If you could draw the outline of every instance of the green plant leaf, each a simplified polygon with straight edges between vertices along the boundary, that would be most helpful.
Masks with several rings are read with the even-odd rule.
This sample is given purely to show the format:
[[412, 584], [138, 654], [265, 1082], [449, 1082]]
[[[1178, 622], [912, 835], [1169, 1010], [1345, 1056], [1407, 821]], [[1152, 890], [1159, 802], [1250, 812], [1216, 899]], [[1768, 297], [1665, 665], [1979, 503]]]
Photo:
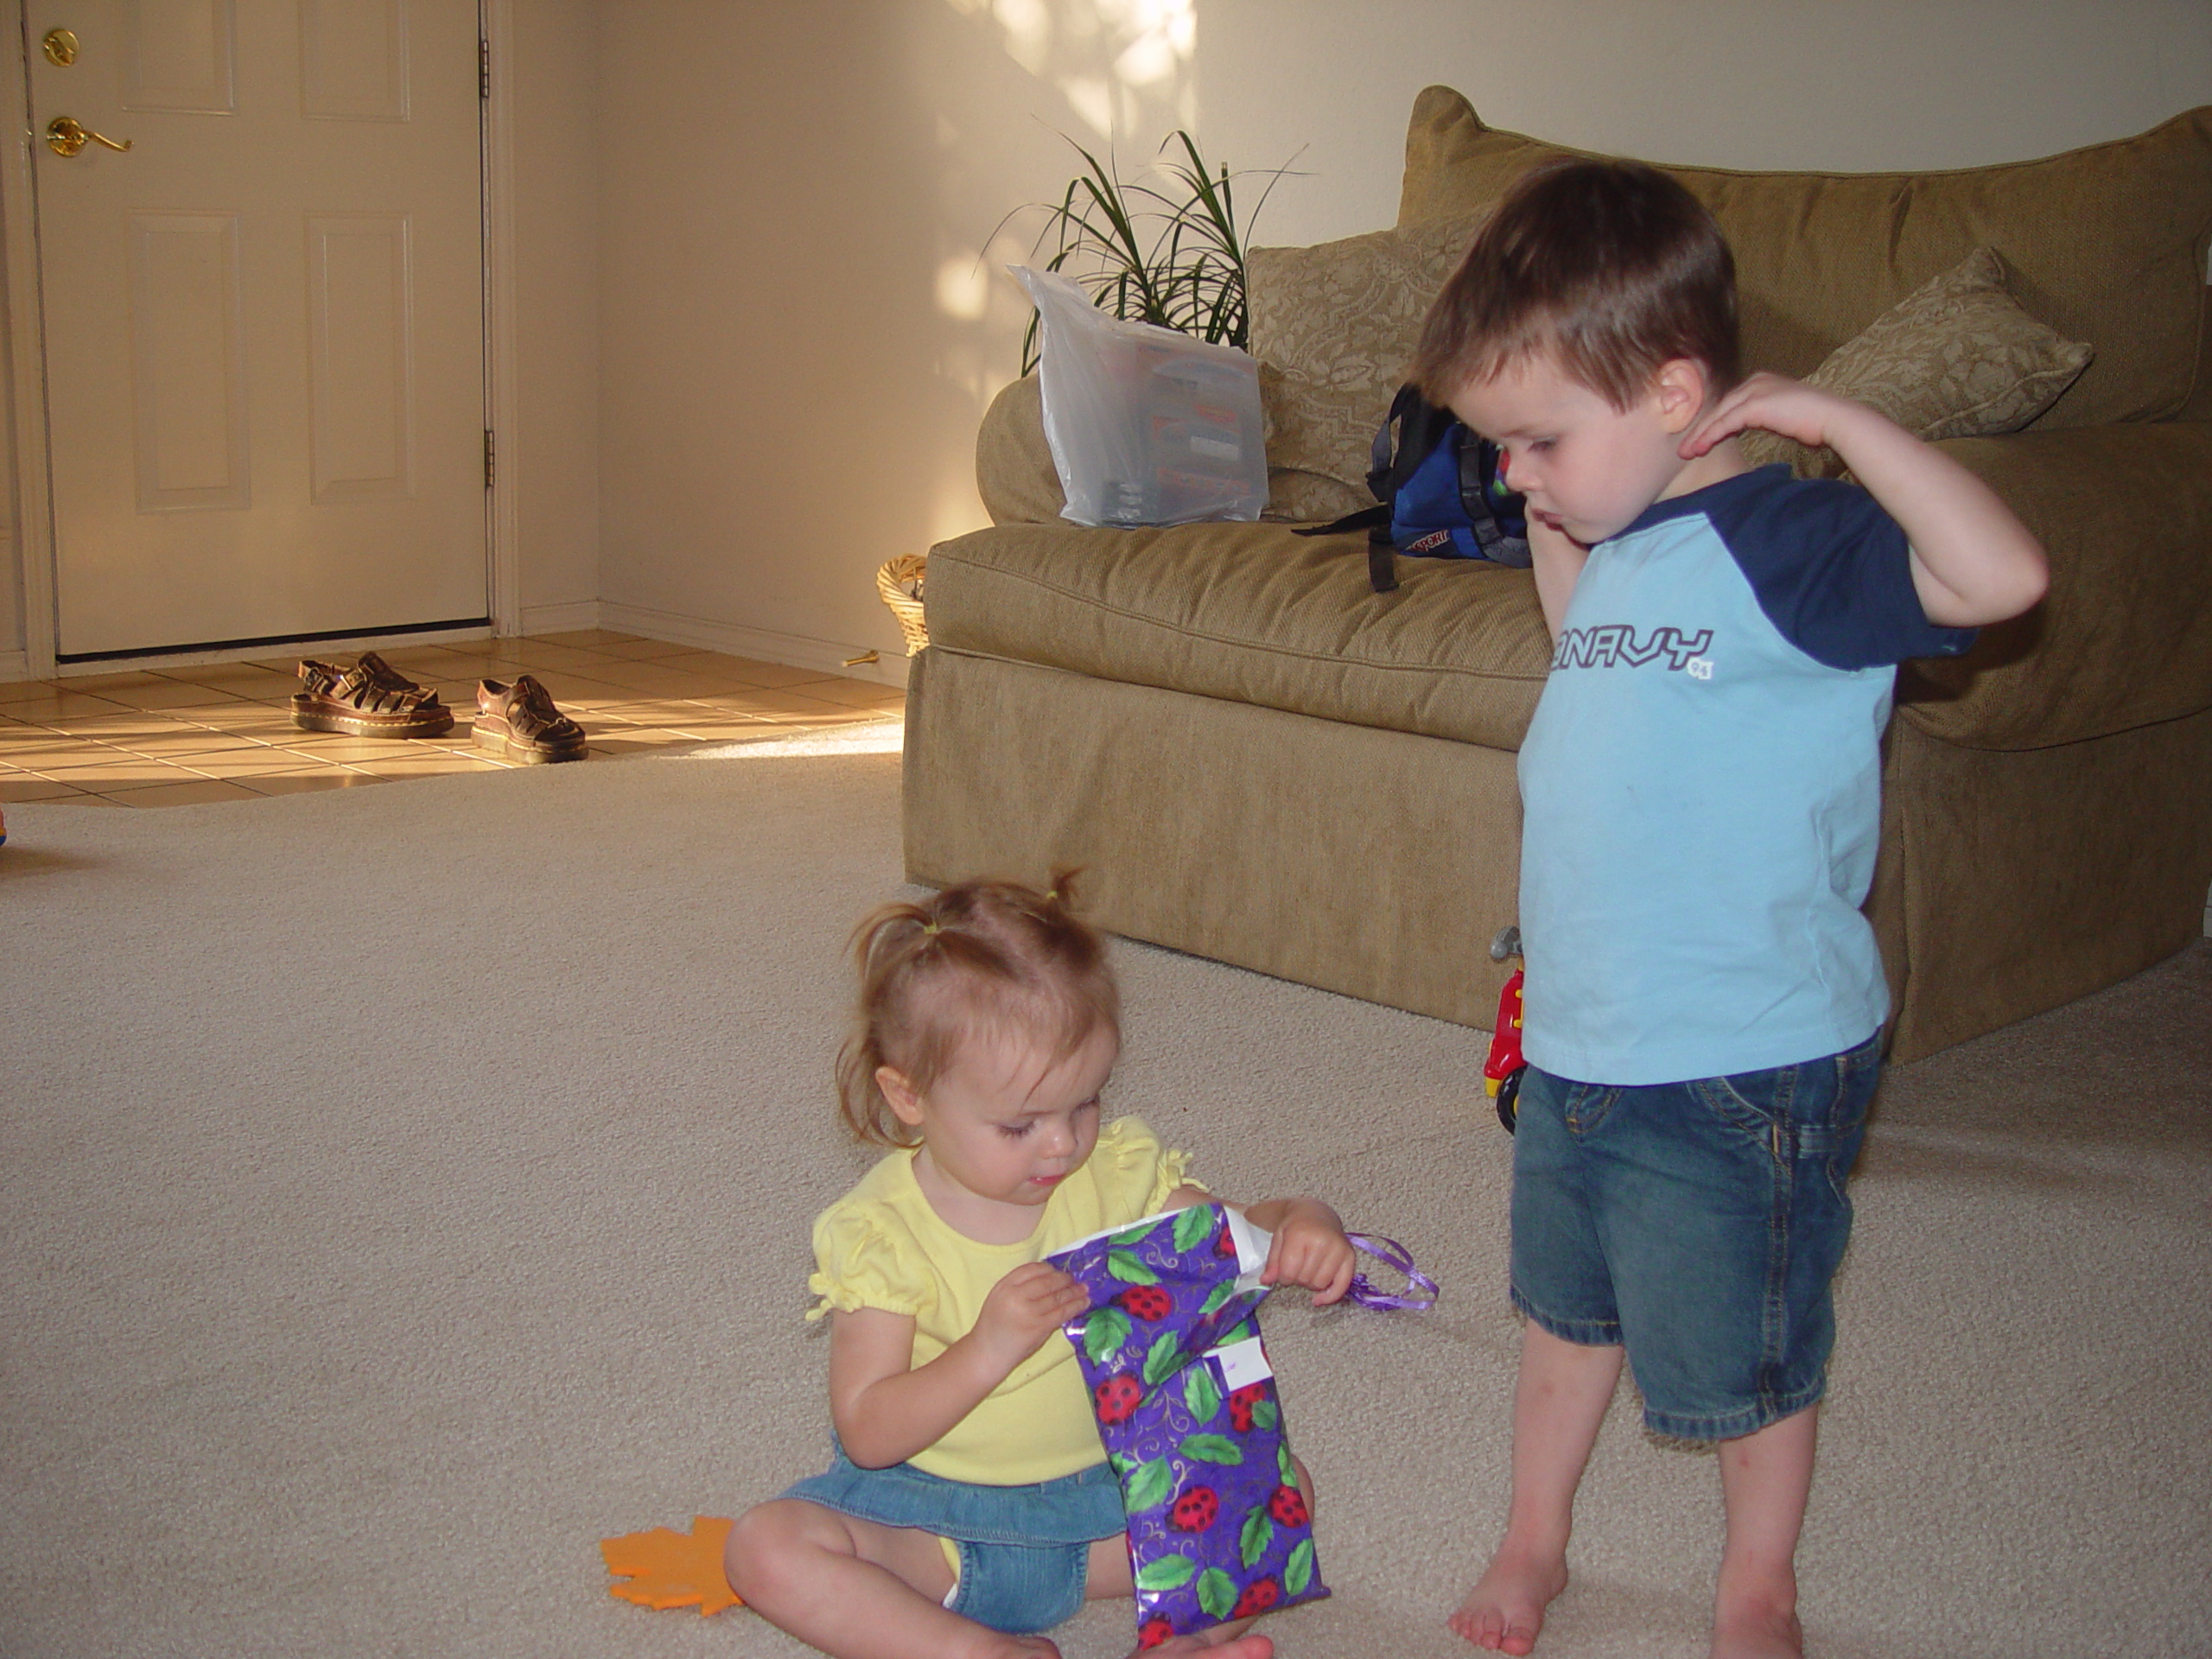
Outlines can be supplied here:
[[1216, 1218], [1215, 1208], [1211, 1205], [1192, 1205], [1179, 1211], [1175, 1218], [1173, 1242], [1178, 1253], [1187, 1253], [1211, 1236]]
[[1124, 1490], [1125, 1508], [1133, 1514], [1157, 1507], [1173, 1497], [1174, 1484], [1173, 1469], [1166, 1458], [1151, 1459], [1137, 1466], [1134, 1473], [1127, 1477]]
[[1266, 1552], [1274, 1539], [1274, 1525], [1264, 1503], [1250, 1510], [1240, 1532], [1239, 1547], [1241, 1562], [1249, 1571]]
[[1177, 1336], [1172, 1332], [1164, 1332], [1155, 1339], [1147, 1353], [1142, 1370], [1143, 1380], [1148, 1389], [1177, 1370], [1182, 1361], [1182, 1353]]
[[1207, 1295], [1198, 1311], [1198, 1317], [1202, 1318], [1217, 1311], [1236, 1294], [1236, 1286], [1234, 1281], [1228, 1281], [1216, 1286]]
[[1288, 1595], [1294, 1597], [1304, 1593], [1313, 1578], [1315, 1556], [1313, 1541], [1309, 1538], [1300, 1541], [1291, 1552], [1283, 1573], [1284, 1588]]
[[1185, 1438], [1177, 1448], [1185, 1457], [1196, 1460], [1222, 1465], [1236, 1465], [1243, 1463], [1243, 1452], [1234, 1440], [1222, 1435], [1211, 1433], [1196, 1433]]
[[1210, 1567], [1199, 1575], [1197, 1594], [1201, 1607], [1211, 1618], [1218, 1620], [1226, 1618], [1234, 1609], [1239, 1594], [1236, 1582], [1218, 1567]]
[[1094, 1364], [1100, 1363], [1120, 1350], [1129, 1336], [1131, 1328], [1129, 1319], [1121, 1309], [1104, 1306], [1093, 1311], [1084, 1323], [1084, 1346], [1087, 1356]]
[[1274, 1401], [1264, 1398], [1254, 1403], [1253, 1420], [1255, 1427], [1262, 1430], [1272, 1430], [1276, 1427], [1280, 1415], [1280, 1408]]
[[1185, 1400], [1195, 1421], [1202, 1425], [1211, 1421], [1218, 1413], [1222, 1402], [1220, 1391], [1215, 1382], [1211, 1365], [1202, 1360], [1189, 1368], [1185, 1374], [1184, 1387]]
[[1153, 1286], [1160, 1283], [1159, 1275], [1145, 1265], [1133, 1251], [1123, 1249], [1109, 1249], [1106, 1263], [1108, 1271], [1112, 1277], [1122, 1281], [1138, 1285]]
[[1283, 1482], [1287, 1484], [1298, 1485], [1296, 1465], [1287, 1450], [1287, 1445], [1279, 1441], [1276, 1447], [1278, 1468]]
[[1197, 1571], [1196, 1564], [1188, 1557], [1177, 1553], [1172, 1553], [1154, 1558], [1136, 1573], [1135, 1580], [1137, 1590], [1156, 1592], [1176, 1589], [1189, 1582]]

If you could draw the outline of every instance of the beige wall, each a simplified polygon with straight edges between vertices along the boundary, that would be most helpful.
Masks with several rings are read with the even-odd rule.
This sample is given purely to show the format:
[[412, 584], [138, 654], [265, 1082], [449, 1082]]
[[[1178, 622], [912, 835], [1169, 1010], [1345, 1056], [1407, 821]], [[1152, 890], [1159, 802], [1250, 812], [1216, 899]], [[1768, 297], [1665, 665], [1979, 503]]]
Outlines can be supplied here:
[[[1008, 209], [1055, 194], [1074, 170], [1059, 132], [1096, 144], [1109, 118], [1128, 171], [1170, 127], [1190, 123], [1212, 156], [1243, 168], [1298, 161], [1260, 220], [1261, 240], [1300, 243], [1374, 228], [1393, 219], [1405, 116], [1415, 90], [1433, 79], [1459, 86], [1491, 120], [1576, 144], [1719, 165], [1865, 168], [1953, 166], [2021, 157], [2132, 132], [2212, 97], [2212, 10], [2198, 0], [1550, 0], [1539, 9], [1457, 0], [608, 0], [601, 8], [600, 188], [601, 594], [614, 605], [715, 626], [794, 658], [898, 641], [871, 585], [876, 563], [983, 522], [972, 487], [972, 438], [982, 407], [1014, 371], [1026, 310], [1010, 284], [975, 258]], [[1007, 233], [992, 252], [1018, 256], [1028, 236]]]
[[514, 492], [522, 620], [526, 632], [575, 626], [579, 607], [588, 617], [600, 594], [598, 164], [599, 21], [600, 0], [517, 0], [507, 10], [505, 86], [511, 100], [513, 182], [514, 300], [518, 355], [513, 417], [500, 435], [502, 467]]

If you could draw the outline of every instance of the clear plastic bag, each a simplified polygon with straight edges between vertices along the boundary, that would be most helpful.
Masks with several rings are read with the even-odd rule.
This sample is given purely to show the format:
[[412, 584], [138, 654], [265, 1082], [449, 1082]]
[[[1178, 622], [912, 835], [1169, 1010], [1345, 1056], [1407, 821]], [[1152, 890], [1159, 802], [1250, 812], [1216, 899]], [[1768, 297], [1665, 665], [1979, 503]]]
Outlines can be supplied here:
[[1255, 520], [1267, 503], [1268, 486], [1256, 361], [1247, 353], [1147, 324], [1116, 319], [1096, 308], [1077, 283], [1054, 273], [1010, 266], [1038, 308], [1042, 327], [1041, 383], [1044, 425], [1065, 496], [1064, 518], [1088, 526], [1164, 525], [1208, 520]]

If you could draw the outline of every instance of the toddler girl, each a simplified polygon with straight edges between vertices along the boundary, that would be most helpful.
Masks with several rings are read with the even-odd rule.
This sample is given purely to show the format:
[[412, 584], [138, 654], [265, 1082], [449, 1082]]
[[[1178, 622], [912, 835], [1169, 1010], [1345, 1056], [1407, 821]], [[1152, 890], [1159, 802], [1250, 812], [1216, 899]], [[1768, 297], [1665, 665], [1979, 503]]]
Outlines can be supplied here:
[[[1132, 1594], [1122, 1502], [1063, 1324], [1088, 1308], [1086, 1293], [1040, 1257], [1078, 1238], [1210, 1196], [1185, 1179], [1185, 1160], [1133, 1116], [1102, 1124], [1100, 1096], [1119, 1052], [1119, 1001], [1100, 937], [1071, 913], [1067, 876], [1045, 895], [1007, 882], [970, 882], [869, 916], [854, 938], [861, 989], [858, 1026], [838, 1061], [842, 1109], [856, 1137], [893, 1148], [815, 1224], [817, 1316], [830, 1313], [833, 1466], [744, 1515], [730, 1530], [726, 1565], [731, 1587], [770, 1622], [840, 1659], [1058, 1654], [1038, 1633], [1068, 1619], [1087, 1598]], [[1274, 1235], [1265, 1280], [1310, 1288], [1318, 1304], [1338, 1300], [1351, 1279], [1353, 1251], [1333, 1211], [1310, 1198], [1253, 1205], [1249, 1218]], [[1154, 1654], [1211, 1647], [1221, 1659], [1268, 1659], [1273, 1643], [1231, 1625], [1154, 1648]]]

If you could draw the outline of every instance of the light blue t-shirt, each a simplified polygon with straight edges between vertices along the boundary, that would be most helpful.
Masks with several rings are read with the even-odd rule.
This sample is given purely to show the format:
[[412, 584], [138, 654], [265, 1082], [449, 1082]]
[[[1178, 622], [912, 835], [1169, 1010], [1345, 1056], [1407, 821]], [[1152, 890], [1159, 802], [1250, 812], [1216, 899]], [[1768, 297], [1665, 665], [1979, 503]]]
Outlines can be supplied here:
[[1654, 505], [1625, 531], [1593, 548], [1575, 587], [1517, 767], [1525, 810], [1520, 906], [1526, 967], [1523, 1050], [1530, 1063], [1573, 1081], [1630, 1085], [1723, 1076], [1808, 1060], [1855, 1046], [1886, 1018], [1887, 994], [1873, 931], [1859, 911], [1871, 881], [1879, 830], [1880, 749], [1898, 660], [1964, 652], [1974, 633], [1929, 624], [1914, 591], [1904, 534], [1865, 490], [1836, 481], [1798, 481], [1777, 465]]

